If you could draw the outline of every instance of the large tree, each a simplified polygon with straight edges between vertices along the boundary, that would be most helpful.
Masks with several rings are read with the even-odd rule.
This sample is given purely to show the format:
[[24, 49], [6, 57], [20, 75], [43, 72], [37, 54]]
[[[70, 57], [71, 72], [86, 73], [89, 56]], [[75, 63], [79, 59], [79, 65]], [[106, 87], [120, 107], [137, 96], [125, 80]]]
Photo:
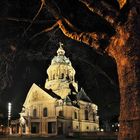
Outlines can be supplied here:
[[[139, 140], [140, 138], [140, 79], [140, 47], [139, 49], [140, 41], [140, 27], [139, 29], [140, 21], [140, 0], [118, 0], [119, 8], [113, 8], [110, 2], [105, 0], [78, 0], [91, 11], [101, 17], [109, 23], [109, 25], [113, 27], [116, 32], [110, 35], [105, 33], [93, 32], [87, 32], [82, 30], [77, 27], [71, 22], [69, 17], [64, 17], [63, 12], [59, 6], [56, 1], [50, 0], [42, 0], [42, 3], [54, 17], [56, 19], [56, 23], [50, 28], [45, 30], [46, 32], [53, 28], [58, 26], [64, 34], [68, 37], [77, 41], [82, 42], [94, 48], [98, 52], [103, 54], [107, 54], [111, 56], [116, 60], [119, 80], [120, 94], [121, 98], [120, 105], [120, 118], [119, 116], [120, 127], [118, 139], [121, 140]], [[109, 45], [102, 45], [102, 40], [109, 40]]]
[[[51, 25], [50, 27], [45, 29], [39, 33], [36, 33], [30, 40], [34, 39], [43, 33], [51, 31], [54, 29], [60, 29], [65, 36], [72, 39], [85, 44], [95, 49], [96, 52], [103, 55], [108, 55], [115, 59], [117, 66], [118, 75], [120, 92], [121, 99], [120, 104], [120, 112], [119, 123], [120, 121], [119, 137], [118, 135], [119, 140], [140, 140], [140, 78], [140, 49], [139, 47], [140, 43], [139, 39], [140, 35], [140, 8], [140, 0], [120, 0], [116, 1], [112, 0], [68, 0], [74, 5], [68, 8], [67, 3], [70, 3], [66, 0], [40, 0], [40, 7], [37, 13], [32, 20], [24, 19], [10, 18], [6, 19], [18, 22], [22, 21], [30, 23], [28, 27], [23, 32], [22, 36], [25, 37], [30, 30], [34, 23], [38, 23], [39, 22], [45, 25], [46, 21]], [[99, 21], [104, 22], [105, 24], [111, 31], [99, 30], [88, 28], [82, 27], [87, 25], [80, 23], [77, 21], [84, 21], [74, 15], [74, 10], [71, 14], [67, 11], [70, 9], [76, 10], [77, 5], [77, 10], [81, 5], [81, 13], [78, 14], [81, 19], [82, 10], [86, 10], [87, 13], [92, 13], [96, 15], [95, 22]], [[43, 16], [41, 14], [41, 20], [37, 19], [42, 11], [46, 14], [50, 13], [49, 16], [53, 17], [53, 22], [51, 22], [42, 20]], [[16, 51], [16, 47], [12, 44], [10, 47], [13, 53], [8, 57], [11, 59]], [[29, 13], [25, 6], [25, 14]], [[37, 6], [38, 8], [38, 2], [36, 0]], [[33, 11], [37, 9], [34, 7]], [[93, 25], [93, 19], [91, 19], [92, 23]], [[89, 22], [90, 24], [90, 20], [88, 17]], [[96, 21], [96, 17], [98, 20]], [[31, 10], [28, 11], [32, 12]]]

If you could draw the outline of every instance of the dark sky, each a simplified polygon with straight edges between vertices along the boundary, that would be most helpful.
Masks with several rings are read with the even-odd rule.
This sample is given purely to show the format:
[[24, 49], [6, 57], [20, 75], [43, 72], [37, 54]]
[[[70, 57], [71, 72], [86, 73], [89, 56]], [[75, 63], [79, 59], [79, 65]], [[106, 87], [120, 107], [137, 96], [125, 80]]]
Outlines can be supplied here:
[[[24, 35], [24, 32], [30, 24], [35, 14], [36, 14], [40, 4], [38, 0], [14, 0], [10, 1], [6, 0], [1, 0], [0, 3], [0, 71], [0, 112], [6, 115], [7, 111], [7, 102], [9, 101], [13, 103], [12, 112], [13, 116], [17, 116], [21, 108], [26, 96], [29, 89], [33, 82], [43, 87], [45, 81], [47, 77], [46, 70], [50, 64], [53, 57], [55, 55], [58, 48], [58, 44], [60, 41], [63, 42], [67, 57], [69, 57], [76, 71], [76, 79], [78, 82], [80, 87], [83, 87], [88, 95], [92, 100], [95, 103], [99, 106], [99, 115], [103, 118], [109, 118], [115, 115], [119, 115], [119, 95], [116, 65], [114, 60], [110, 57], [106, 55], [102, 55], [98, 54], [91, 48], [83, 44], [70, 39], [64, 36], [61, 31], [57, 28], [48, 33], [42, 34], [32, 39], [31, 40], [32, 36], [53, 24], [55, 20], [49, 12], [44, 8], [38, 17], [28, 31]], [[104, 21], [96, 15], [91, 13], [79, 3], [77, 1], [71, 0], [69, 2], [65, 0], [60, 4], [60, 0], [56, 2], [63, 12], [61, 13], [65, 16], [69, 17], [70, 19], [76, 26], [85, 31], [91, 31], [106, 32], [110, 34], [115, 31]]]

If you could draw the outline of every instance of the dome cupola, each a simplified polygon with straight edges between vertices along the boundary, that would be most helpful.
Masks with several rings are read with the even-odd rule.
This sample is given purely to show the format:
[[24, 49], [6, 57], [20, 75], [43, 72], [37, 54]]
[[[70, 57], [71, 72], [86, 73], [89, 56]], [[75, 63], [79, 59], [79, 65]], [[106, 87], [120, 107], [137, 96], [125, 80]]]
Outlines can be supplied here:
[[75, 81], [75, 71], [71, 63], [70, 59], [65, 56], [65, 52], [62, 46], [64, 44], [60, 43], [58, 44], [60, 45], [57, 51], [57, 55], [53, 57], [52, 62], [51, 60], [51, 65], [48, 67], [47, 72], [48, 78], [46, 79], [45, 86], [46, 89], [50, 89], [55, 93], [61, 97], [63, 99], [65, 99], [68, 94], [69, 94], [71, 90], [70, 88], [70, 84], [72, 84], [75, 89], [76, 92], [78, 92], [78, 85]]

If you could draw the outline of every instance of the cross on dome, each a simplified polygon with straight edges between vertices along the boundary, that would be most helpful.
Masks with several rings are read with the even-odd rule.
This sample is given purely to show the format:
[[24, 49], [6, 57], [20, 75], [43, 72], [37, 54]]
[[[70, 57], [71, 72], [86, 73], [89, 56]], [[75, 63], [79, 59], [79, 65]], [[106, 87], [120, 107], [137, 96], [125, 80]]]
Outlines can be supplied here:
[[62, 46], [63, 46], [63, 43], [59, 42], [59, 46], [60, 46], [58, 50], [57, 49], [57, 54], [58, 56], [62, 56], [63, 55], [64, 57], [65, 53], [65, 52]]
[[59, 46], [62, 47], [64, 44], [61, 42], [59, 42]]

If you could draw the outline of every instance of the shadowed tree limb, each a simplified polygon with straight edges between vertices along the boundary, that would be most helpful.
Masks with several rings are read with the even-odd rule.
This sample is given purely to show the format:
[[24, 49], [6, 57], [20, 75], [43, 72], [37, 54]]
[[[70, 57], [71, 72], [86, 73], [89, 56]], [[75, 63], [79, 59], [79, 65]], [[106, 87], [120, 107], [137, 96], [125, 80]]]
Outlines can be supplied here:
[[43, 33], [44, 33], [48, 32], [52, 30], [58, 26], [58, 25], [57, 21], [56, 23], [51, 26], [52, 27], [47, 28], [40, 32], [32, 36], [30, 39], [31, 40], [40, 35]]
[[79, 57], [76, 57], [76, 59], [80, 59], [78, 60], [82, 61], [90, 66], [95, 70], [95, 74], [101, 74], [102, 75], [109, 80], [110, 84], [115, 88], [118, 88], [116, 82], [115, 84], [115, 80], [114, 82], [109, 75], [98, 66], [96, 65], [95, 67], [95, 65], [91, 63], [86, 60]]
[[41, 0], [41, 5], [37, 13], [34, 17], [31, 23], [30, 24], [25, 30], [22, 35], [23, 37], [25, 35], [28, 30], [29, 30], [33, 23], [40, 13], [44, 5], [45, 6], [46, 5], [44, 0]]
[[71, 31], [67, 26], [61, 18], [57, 23], [59, 24], [59, 27], [64, 34], [65, 35], [70, 38], [80, 42], [82, 42], [92, 47], [97, 50], [101, 49], [98, 47], [100, 47], [99, 43], [100, 45], [99, 41], [102, 39], [105, 39], [106, 38], [106, 34], [100, 33], [102, 34], [98, 33], [98, 34], [94, 32], [81, 32]]
[[124, 6], [127, 2], [127, 0], [118, 0], [118, 1], [120, 8], [120, 9], [124, 7]]
[[19, 18], [15, 17], [4, 17], [6, 18], [0, 17], [0, 21], [6, 21], [17, 22], [21, 22], [30, 23], [34, 24], [32, 23], [36, 24], [44, 24], [50, 22], [56, 22], [56, 20], [54, 19], [41, 20], [37, 20], [33, 22], [32, 21], [32, 19]]
[[101, 50], [100, 45], [100, 40], [102, 39], [106, 39], [106, 37], [107, 37], [105, 33], [101, 33], [89, 32], [83, 32], [78, 29], [67, 19], [63, 17], [60, 10], [58, 6], [55, 5], [57, 4], [53, 2], [55, 1], [46, 0], [46, 6], [50, 13], [53, 15], [56, 20], [58, 20], [57, 22], [59, 26], [59, 27], [63, 33], [65, 35], [70, 38], [80, 42], [82, 42], [92, 47], [98, 51]]
[[116, 23], [117, 19], [118, 15], [119, 15], [118, 11], [114, 9], [108, 4], [103, 1], [99, 2], [100, 1], [93, 2], [89, 0], [78, 0], [85, 5], [88, 9], [94, 13], [95, 13], [104, 19], [108, 22], [114, 27], [118, 26], [117, 25], [117, 21]]
[[67, 24], [70, 28], [78, 32], [80, 31], [78, 28], [73, 25], [70, 21], [65, 18], [62, 19], [67, 23]]

